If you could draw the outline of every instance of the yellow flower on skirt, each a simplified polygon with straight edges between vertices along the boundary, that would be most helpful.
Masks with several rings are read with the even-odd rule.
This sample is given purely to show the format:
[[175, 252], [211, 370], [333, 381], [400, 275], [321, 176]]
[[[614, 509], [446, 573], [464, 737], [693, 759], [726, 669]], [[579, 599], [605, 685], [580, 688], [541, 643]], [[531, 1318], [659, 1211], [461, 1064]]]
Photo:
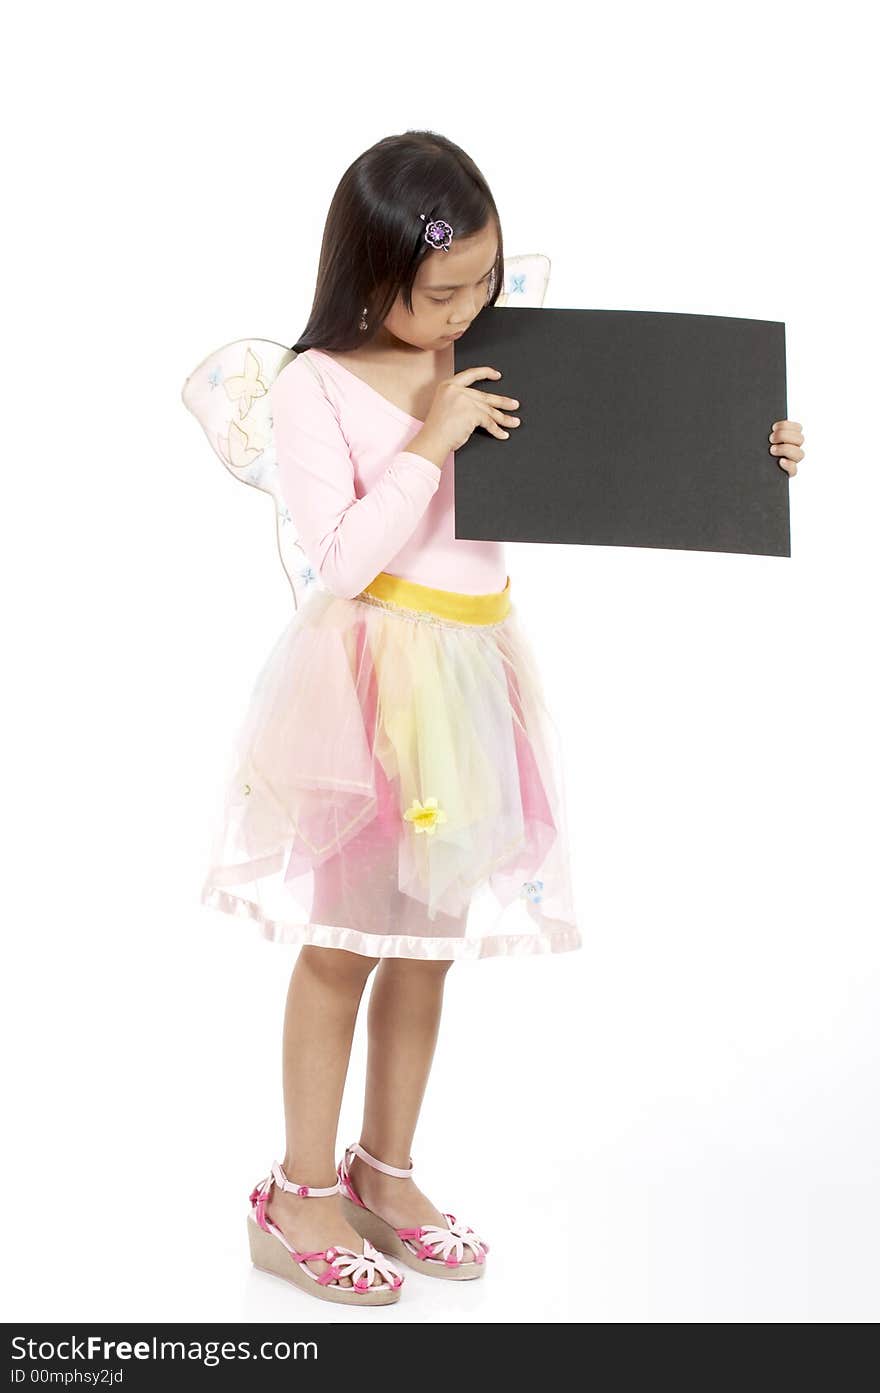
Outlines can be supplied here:
[[414, 823], [416, 833], [425, 832], [432, 835], [436, 829], [437, 824], [447, 821], [447, 813], [438, 806], [438, 801], [436, 797], [428, 797], [422, 804], [418, 799], [414, 799], [412, 805], [403, 813], [404, 819]]

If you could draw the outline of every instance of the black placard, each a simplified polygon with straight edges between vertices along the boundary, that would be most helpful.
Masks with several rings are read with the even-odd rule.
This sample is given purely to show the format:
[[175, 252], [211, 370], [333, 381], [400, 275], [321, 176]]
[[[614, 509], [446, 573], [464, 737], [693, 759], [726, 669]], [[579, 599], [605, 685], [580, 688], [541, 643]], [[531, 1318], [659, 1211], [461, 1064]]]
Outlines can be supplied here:
[[769, 452], [771, 424], [786, 418], [785, 327], [783, 322], [678, 313], [509, 307], [481, 313], [455, 347], [455, 370], [484, 365], [500, 368], [502, 378], [474, 381], [473, 387], [519, 399], [522, 424], [503, 442], [479, 427], [455, 456], [456, 534], [458, 538], [667, 548], [790, 556], [788, 476]]

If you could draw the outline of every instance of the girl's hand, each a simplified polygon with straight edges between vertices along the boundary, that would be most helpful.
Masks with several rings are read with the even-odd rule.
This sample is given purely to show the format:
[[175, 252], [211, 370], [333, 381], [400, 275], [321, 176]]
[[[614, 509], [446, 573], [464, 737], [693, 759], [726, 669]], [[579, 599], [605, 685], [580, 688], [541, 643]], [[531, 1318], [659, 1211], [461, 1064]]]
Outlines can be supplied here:
[[805, 453], [802, 448], [804, 440], [801, 424], [793, 421], [786, 420], [773, 423], [769, 437], [771, 454], [775, 456], [779, 465], [792, 477], [797, 473], [797, 463], [803, 459]]
[[423, 427], [424, 432], [441, 443], [441, 452], [453, 451], [461, 448], [477, 427], [483, 427], [498, 438], [509, 438], [509, 432], [504, 426], [519, 426], [519, 417], [506, 415], [504, 409], [519, 406], [517, 400], [470, 387], [471, 382], [502, 375], [495, 367], [482, 366], [465, 369], [444, 380], [437, 386], [433, 402]]

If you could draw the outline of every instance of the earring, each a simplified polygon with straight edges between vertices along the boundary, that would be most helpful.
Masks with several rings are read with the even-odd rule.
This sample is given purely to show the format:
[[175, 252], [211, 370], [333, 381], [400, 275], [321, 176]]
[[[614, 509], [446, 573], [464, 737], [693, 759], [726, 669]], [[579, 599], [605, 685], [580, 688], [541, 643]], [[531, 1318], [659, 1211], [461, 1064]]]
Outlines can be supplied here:
[[359, 323], [359, 328], [361, 332], [366, 331], [368, 326], [366, 318], [367, 310], [367, 306], [364, 306], [362, 312], [362, 316]]

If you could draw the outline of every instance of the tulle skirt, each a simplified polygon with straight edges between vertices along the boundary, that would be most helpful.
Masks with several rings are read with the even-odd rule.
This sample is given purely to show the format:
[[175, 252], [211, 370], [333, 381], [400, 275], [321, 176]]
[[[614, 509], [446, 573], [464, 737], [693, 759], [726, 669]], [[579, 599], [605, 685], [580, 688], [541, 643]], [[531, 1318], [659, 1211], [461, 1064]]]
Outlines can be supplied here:
[[261, 669], [228, 757], [209, 870], [199, 896], [204, 905], [251, 919], [273, 941], [335, 947], [371, 956], [451, 959], [566, 951], [582, 946], [573, 905], [559, 736], [545, 705], [538, 670], [510, 600], [510, 579], [503, 591], [474, 595], [423, 586], [383, 572], [354, 599], [315, 589], [285, 627]]

